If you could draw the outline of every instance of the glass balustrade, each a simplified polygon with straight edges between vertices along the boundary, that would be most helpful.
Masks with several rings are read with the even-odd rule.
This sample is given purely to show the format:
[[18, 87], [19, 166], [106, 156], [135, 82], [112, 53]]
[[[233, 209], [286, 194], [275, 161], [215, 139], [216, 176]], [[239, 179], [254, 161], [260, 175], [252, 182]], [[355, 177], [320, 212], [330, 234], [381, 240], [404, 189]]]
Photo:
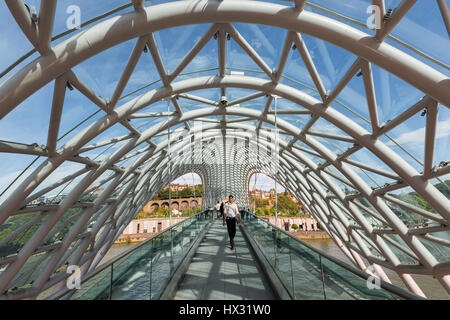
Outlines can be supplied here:
[[[376, 286], [368, 280], [370, 275], [322, 252], [271, 224], [265, 220], [247, 211], [241, 211], [242, 225], [248, 235], [254, 239], [261, 252], [292, 299], [301, 300], [311, 299], [342, 300], [411, 299], [419, 298], [401, 288], [396, 287], [380, 280], [380, 285]], [[71, 292], [69, 299], [82, 300], [155, 300], [159, 298], [166, 285], [185, 258], [193, 243], [213, 218], [212, 211], [203, 211], [171, 227], [125, 252], [113, 260], [102, 265], [93, 272], [83, 277], [81, 288], [72, 292], [67, 291], [57, 297], [59, 298]]]
[[203, 211], [179, 223], [132, 248], [113, 260], [101, 266], [91, 273], [83, 277], [80, 288], [71, 295], [69, 299], [78, 300], [105, 300], [109, 299], [126, 300], [142, 300], [157, 299], [176, 270], [199, 235], [212, 220], [212, 211]]
[[415, 298], [403, 289], [395, 287], [382, 281], [379, 286], [375, 286], [376, 283], [369, 275], [343, 262], [337, 263], [336, 259], [318, 251], [295, 237], [271, 224], [267, 221], [247, 211], [242, 211], [241, 214], [244, 228], [255, 241], [277, 276], [293, 299], [302, 299], [351, 300], [357, 300], [368, 299], [372, 300], [385, 299], [392, 299]]

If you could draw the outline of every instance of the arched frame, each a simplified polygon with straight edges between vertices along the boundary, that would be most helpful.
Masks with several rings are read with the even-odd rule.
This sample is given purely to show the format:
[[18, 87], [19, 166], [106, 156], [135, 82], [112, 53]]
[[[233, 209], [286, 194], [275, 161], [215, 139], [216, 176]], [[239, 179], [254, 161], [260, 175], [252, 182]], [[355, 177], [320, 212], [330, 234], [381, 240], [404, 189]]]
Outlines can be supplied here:
[[[87, 143], [115, 124], [123, 122], [143, 108], [162, 100], [171, 100], [176, 107], [176, 97], [196, 90], [209, 89], [243, 88], [255, 91], [253, 96], [239, 99], [244, 102], [266, 94], [269, 102], [275, 97], [281, 97], [307, 109], [314, 119], [322, 118], [346, 133], [346, 140], [355, 142], [355, 148], [365, 148], [387, 165], [394, 174], [384, 172], [403, 186], [411, 186], [438, 214], [412, 209], [439, 222], [442, 230], [449, 230], [450, 214], [450, 201], [429, 182], [432, 178], [446, 174], [449, 170], [431, 167], [432, 159], [425, 159], [425, 170], [421, 173], [377, 138], [422, 109], [428, 107], [429, 126], [427, 148], [433, 151], [437, 103], [450, 106], [450, 83], [448, 77], [405, 53], [350, 26], [315, 13], [270, 3], [227, 1], [181, 1], [144, 8], [137, 6], [137, 11], [108, 19], [47, 50], [42, 50], [42, 55], [0, 85], [0, 113], [1, 119], [33, 93], [55, 79], [54, 111], [60, 104], [68, 81], [108, 114], [80, 132], [57, 151], [49, 129], [49, 141], [46, 150], [30, 149], [24, 150], [15, 145], [0, 145], [2, 152], [44, 155], [48, 158], [16, 188], [21, 191], [10, 196], [0, 207], [0, 224], [26, 205], [34, 190], [57, 168], [66, 161], [76, 161], [87, 164], [83, 178], [19, 252], [0, 275], [0, 292], [10, 288], [20, 270], [58, 220], [107, 169], [117, 173], [91, 207], [82, 208], [83, 218], [76, 223], [51, 255], [46, 268], [37, 278], [32, 287], [13, 297], [33, 297], [60, 278], [50, 277], [64, 259], [66, 251], [76, 240], [83, 244], [74, 253], [74, 261], [85, 261], [83, 272], [93, 268], [133, 216], [161, 188], [169, 182], [165, 177], [167, 160], [163, 156], [167, 142], [148, 146], [131, 166], [124, 168], [114, 167], [116, 162], [156, 135], [173, 126], [207, 116], [242, 116], [244, 121], [258, 120], [260, 124], [276, 124], [283, 133], [292, 137], [291, 141], [280, 141], [280, 174], [285, 178], [284, 185], [305, 204], [352, 261], [365, 271], [366, 267], [360, 256], [374, 264], [380, 276], [387, 279], [381, 267], [387, 267], [397, 272], [410, 290], [418, 294], [423, 294], [409, 274], [423, 274], [435, 276], [446, 290], [450, 291], [449, 261], [439, 261], [417, 237], [433, 230], [425, 228], [421, 233], [413, 233], [386, 203], [385, 193], [392, 189], [373, 190], [346, 161], [346, 156], [336, 154], [321, 143], [305, 128], [300, 128], [265, 111], [236, 106], [232, 102], [225, 106], [219, 104], [182, 113], [179, 109], [166, 123], [159, 123], [141, 132], [133, 132], [124, 145], [99, 164], [78, 156]], [[360, 56], [335, 89], [327, 96], [313, 65], [309, 64], [310, 71], [322, 99], [317, 99], [279, 81], [284, 66], [281, 60], [277, 72], [272, 72], [231, 25], [236, 22], [264, 24], [289, 30], [284, 51], [293, 43], [303, 50], [300, 32], [325, 40]], [[361, 69], [370, 90], [371, 63], [376, 64], [422, 91], [427, 96], [384, 127], [377, 122], [376, 109], [371, 109], [372, 132], [368, 131], [329, 105], [354, 74]], [[151, 32], [166, 28], [197, 23], [214, 23], [203, 39], [208, 39], [218, 31], [222, 56], [218, 75], [175, 81], [178, 74], [200, 49], [195, 47], [172, 74], [166, 74], [161, 63]], [[70, 69], [90, 57], [120, 43], [137, 37], [136, 46], [110, 103], [97, 96]], [[371, 206], [406, 246], [401, 248], [420, 263], [413, 266], [403, 263], [387, 244], [386, 237], [372, 226], [364, 216], [362, 208], [333, 181], [325, 170], [326, 166], [333, 166]], [[118, 99], [145, 44], [149, 47], [160, 73], [163, 85], [119, 106]], [[221, 42], [227, 32], [238, 41], [267, 75], [270, 80], [240, 75], [226, 75]], [[118, 224], [96, 240], [96, 251], [84, 254], [107, 218]], [[319, 166], [294, 144], [300, 140], [326, 161]], [[207, 167], [179, 165], [174, 173], [197, 171], [202, 178], [213, 175]], [[90, 217], [99, 215], [92, 233], [86, 238], [77, 239]], [[204, 130], [221, 129], [223, 137], [232, 128], [246, 128], [224, 122]], [[120, 194], [113, 205], [103, 207], [110, 196], [118, 190]], [[8, 4], [17, 21], [22, 21], [20, 8]], [[241, 169], [245, 180], [251, 170], [263, 170], [255, 165]], [[361, 232], [350, 226], [347, 216], [351, 216], [359, 225]], [[379, 252], [382, 258], [373, 256], [368, 248], [368, 244]], [[125, 197], [130, 190], [136, 191], [132, 198]], [[304, 60], [308, 61], [307, 51], [301, 51]], [[124, 208], [126, 213], [116, 217]], [[300, 161], [306, 168], [298, 167]]]

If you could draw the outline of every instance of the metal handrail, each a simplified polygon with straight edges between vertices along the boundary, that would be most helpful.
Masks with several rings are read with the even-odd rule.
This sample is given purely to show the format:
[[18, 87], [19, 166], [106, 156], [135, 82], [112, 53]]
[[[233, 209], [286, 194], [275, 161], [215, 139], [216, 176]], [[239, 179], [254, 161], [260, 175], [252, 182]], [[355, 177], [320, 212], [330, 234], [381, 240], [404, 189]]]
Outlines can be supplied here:
[[[154, 239], [164, 234], [169, 232], [176, 227], [182, 223], [189, 220], [194, 218], [209, 211], [210, 210], [205, 210], [188, 217], [188, 218], [178, 222], [156, 234], [152, 236], [138, 244], [126, 250], [117, 256], [110, 259], [104, 263], [98, 268], [95, 269], [91, 272], [81, 277], [81, 283], [88, 281], [99, 273], [103, 271], [108, 268], [110, 268], [117, 262], [143, 246]], [[46, 299], [53, 300], [57, 300], [70, 292], [76, 289], [66, 289], [58, 293], [53, 294]]]
[[[241, 212], [244, 212], [264, 222], [269, 225], [273, 228], [282, 233], [295, 240], [314, 252], [322, 256], [338, 265], [346, 270], [351, 272], [357, 276], [363, 278], [367, 280], [371, 275], [346, 263], [339, 259], [328, 254], [323, 251], [312, 246], [306, 242], [296, 237], [276, 226], [271, 224], [262, 218], [256, 215], [251, 212], [242, 210]], [[379, 279], [381, 288], [404, 299], [411, 300], [428, 300], [420, 296], [414, 294], [402, 288], [398, 287], [383, 280]], [[245, 222], [245, 218], [241, 220]]]

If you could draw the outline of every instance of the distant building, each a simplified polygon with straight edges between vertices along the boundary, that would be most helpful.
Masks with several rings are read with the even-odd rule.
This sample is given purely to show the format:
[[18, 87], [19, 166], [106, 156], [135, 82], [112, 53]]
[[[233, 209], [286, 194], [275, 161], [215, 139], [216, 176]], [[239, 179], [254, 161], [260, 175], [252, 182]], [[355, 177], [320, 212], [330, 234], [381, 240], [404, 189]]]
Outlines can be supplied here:
[[260, 198], [262, 197], [263, 191], [259, 189], [255, 189], [250, 191], [250, 195], [253, 197]]
[[[172, 199], [171, 206], [172, 210], [177, 210], [182, 212], [187, 209], [193, 209], [202, 206], [202, 197], [197, 197], [195, 198], [178, 198]], [[146, 213], [150, 213], [157, 209], [161, 207], [169, 208], [169, 199], [163, 200], [151, 200], [144, 206], [143, 211]]]
[[287, 196], [287, 197], [295, 202], [296, 203], [301, 205], [299, 206], [302, 206], [299, 202], [292, 194], [288, 193]]
[[[155, 233], [160, 232], [170, 226], [170, 218], [148, 218], [142, 219], [132, 220], [128, 226], [126, 227], [122, 233], [122, 235], [129, 235], [143, 233]], [[172, 217], [172, 225], [183, 220], [187, 218], [184, 217], [178, 217], [176, 218]]]
[[317, 222], [314, 218], [294, 217], [278, 217], [276, 225], [275, 223], [275, 219], [274, 215], [269, 217], [263, 217], [263, 219], [276, 226], [286, 231], [292, 231], [292, 225], [296, 223], [299, 228], [298, 231], [317, 231], [319, 230]]
[[[160, 232], [171, 226], [170, 225], [170, 218], [147, 218], [143, 219], [132, 220], [129, 225], [125, 228], [120, 236], [116, 239], [115, 243], [118, 244], [122, 243], [139, 242], [143, 241], [147, 239], [156, 233]], [[172, 217], [172, 225], [182, 221], [187, 218], [183, 217]]]
[[274, 197], [274, 192], [270, 191], [266, 191], [258, 189], [255, 189], [250, 191], [250, 195], [253, 197], [264, 199], [267, 199], [272, 197], [273, 195]]
[[191, 188], [194, 186], [191, 184], [171, 184], [171, 191], [179, 191], [183, 190], [187, 188]]

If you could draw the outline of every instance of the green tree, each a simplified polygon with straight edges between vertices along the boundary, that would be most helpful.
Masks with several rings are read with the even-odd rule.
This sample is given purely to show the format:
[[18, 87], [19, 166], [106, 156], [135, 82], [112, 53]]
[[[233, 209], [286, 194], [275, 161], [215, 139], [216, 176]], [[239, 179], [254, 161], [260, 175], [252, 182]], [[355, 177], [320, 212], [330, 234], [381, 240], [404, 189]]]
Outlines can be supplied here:
[[147, 218], [148, 216], [148, 215], [143, 209], [133, 218], [136, 219], [140, 219]]
[[[202, 185], [196, 185], [193, 187], [189, 187], [179, 191], [173, 191], [171, 192], [171, 196], [173, 199], [178, 198], [187, 198], [194, 197], [194, 187], [195, 189], [195, 197], [202, 197], [203, 192], [203, 188]], [[169, 187], [167, 186], [161, 190], [154, 198], [154, 200], [165, 200], [169, 199]]]
[[278, 199], [278, 211], [284, 214], [291, 216], [299, 216], [300, 206], [287, 196], [287, 194], [278, 194], [277, 201]]
[[269, 206], [269, 200], [267, 199], [256, 198], [256, 207], [259, 208], [265, 207]]
[[203, 193], [203, 185], [196, 185], [195, 188], [195, 196], [198, 197], [202, 197]]

